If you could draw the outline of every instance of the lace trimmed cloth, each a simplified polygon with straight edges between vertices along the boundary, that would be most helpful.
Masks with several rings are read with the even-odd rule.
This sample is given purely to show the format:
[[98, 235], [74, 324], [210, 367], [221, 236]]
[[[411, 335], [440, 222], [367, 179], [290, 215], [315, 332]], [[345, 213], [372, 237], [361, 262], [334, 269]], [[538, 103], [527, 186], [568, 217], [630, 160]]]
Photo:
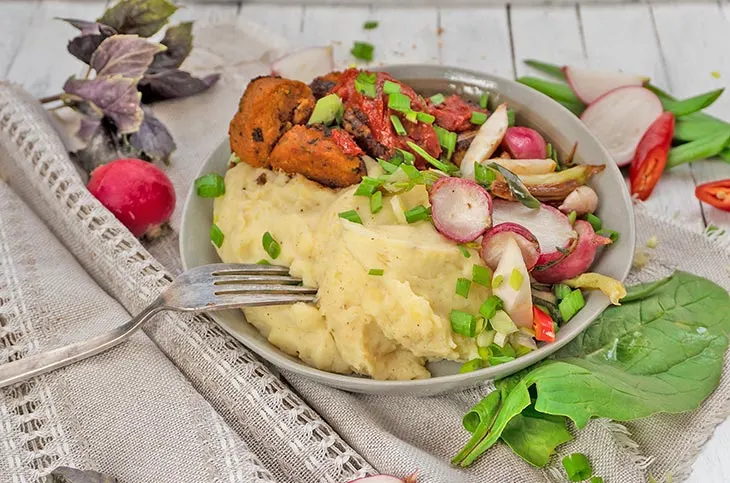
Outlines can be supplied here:
[[[562, 481], [559, 457], [577, 451], [585, 453], [605, 482], [644, 482], [650, 473], [659, 480], [683, 481], [706, 439], [730, 411], [730, 379], [726, 370], [719, 387], [697, 411], [680, 415], [662, 415], [621, 425], [605, 420], [594, 420], [542, 470], [527, 465], [501, 444], [467, 470], [455, 469], [448, 461], [467, 439], [460, 420], [465, 411], [486, 393], [488, 386], [439, 397], [421, 398], [360, 395], [328, 388], [292, 374], [279, 375], [208, 318], [167, 313], [156, 317], [128, 342], [104, 354], [0, 391], [0, 482], [34, 482], [61, 465], [100, 470], [129, 483], [272, 482], [343, 482], [379, 471], [403, 476], [419, 470], [419, 483]], [[0, 174], [7, 183], [0, 181], [0, 362], [10, 361], [92, 336], [124, 322], [154, 299], [180, 269], [175, 233], [144, 247], [88, 193], [46, 111], [20, 87], [4, 83], [0, 85]], [[180, 210], [201, 161], [222, 140], [246, 80], [267, 72], [267, 62], [287, 46], [252, 24], [242, 32], [230, 26], [213, 26], [198, 32], [192, 65], [203, 71], [218, 70], [224, 75], [220, 85], [197, 97], [159, 105], [155, 112], [172, 131], [179, 147], [167, 172], [177, 188], [178, 206], [171, 223], [174, 232], [179, 226]], [[631, 282], [653, 280], [681, 267], [730, 288], [730, 255], [723, 243], [655, 218], [639, 206], [637, 210], [638, 246], [654, 235], [661, 241], [644, 268], [631, 273]], [[230, 49], [233, 39], [247, 49]]]

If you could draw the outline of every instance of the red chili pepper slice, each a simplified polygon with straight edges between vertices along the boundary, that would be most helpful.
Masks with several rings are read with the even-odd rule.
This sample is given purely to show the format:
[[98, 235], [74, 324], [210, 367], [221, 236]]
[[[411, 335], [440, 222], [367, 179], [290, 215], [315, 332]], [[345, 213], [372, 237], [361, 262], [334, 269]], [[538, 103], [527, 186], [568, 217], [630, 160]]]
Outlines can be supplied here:
[[670, 149], [675, 125], [675, 119], [673, 114], [669, 112], [663, 112], [652, 124], [641, 139], [637, 147], [635, 155], [631, 163], [629, 174], [631, 194], [644, 201], [649, 197], [665, 169], [668, 153]]
[[554, 322], [549, 314], [548, 314], [534, 304], [533, 306], [533, 328], [535, 332], [535, 339], [539, 341], [550, 342], [555, 342], [555, 337]]
[[730, 179], [725, 179], [698, 185], [695, 190], [695, 196], [700, 200], [718, 209], [726, 211], [730, 211]]

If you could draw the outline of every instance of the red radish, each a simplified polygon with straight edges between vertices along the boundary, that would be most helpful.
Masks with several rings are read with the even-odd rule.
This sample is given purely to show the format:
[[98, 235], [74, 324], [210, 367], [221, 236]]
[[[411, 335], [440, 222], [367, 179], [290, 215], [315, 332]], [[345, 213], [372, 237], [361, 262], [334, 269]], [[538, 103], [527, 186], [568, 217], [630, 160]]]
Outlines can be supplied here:
[[[510, 237], [506, 241], [502, 255], [498, 264], [494, 271], [493, 285], [493, 294], [502, 300], [504, 310], [518, 327], [532, 327], [532, 294], [529, 275], [521, 250], [515, 238]], [[494, 283], [499, 278], [503, 279], [501, 283]]]
[[475, 175], [474, 163], [483, 161], [489, 158], [494, 153], [501, 143], [508, 128], [509, 122], [507, 111], [507, 105], [503, 103], [499, 106], [480, 128], [468, 148], [461, 161], [460, 166], [461, 173], [463, 178], [473, 179]]
[[495, 269], [499, 263], [507, 240], [514, 239], [520, 248], [527, 270], [531, 270], [537, 262], [540, 254], [540, 248], [536, 237], [528, 230], [522, 226], [515, 223], [508, 222], [494, 226], [485, 233], [483, 237], [480, 253], [481, 257], [490, 268]]
[[530, 128], [518, 126], [520, 127], [509, 127], [506, 131], [502, 143], [503, 148], [514, 158], [519, 159], [544, 159], [546, 156], [546, 143], [543, 137], [536, 131]]
[[568, 214], [575, 210], [577, 215], [583, 215], [588, 213], [592, 213], [597, 209], [598, 201], [597, 193], [591, 188], [584, 185], [577, 188], [570, 193], [559, 207], [560, 211]]
[[645, 88], [633, 86], [619, 88], [609, 92], [590, 104], [580, 118], [592, 132], [607, 149], [619, 167], [627, 165], [633, 157], [640, 140], [654, 121], [662, 114], [663, 108], [660, 100], [654, 93]]
[[137, 237], [145, 235], [154, 236], [158, 234], [160, 226], [169, 220], [175, 207], [176, 196], [173, 186], [166, 174], [151, 163], [136, 159], [120, 159], [100, 166], [92, 171], [90, 180], [87, 186], [88, 190], [108, 209]]
[[301, 81], [307, 83], [312, 81], [315, 77], [326, 74], [334, 69], [333, 51], [331, 46], [319, 46], [306, 48], [286, 55], [272, 62], [270, 65], [272, 75], [276, 75], [287, 78]]
[[471, 180], [452, 177], [444, 177], [434, 183], [429, 194], [434, 225], [441, 234], [450, 239], [460, 243], [470, 242], [476, 239], [492, 226], [492, 200], [490, 195], [482, 186]]
[[578, 98], [584, 103], [589, 104], [595, 101], [608, 92], [618, 88], [630, 86], [641, 86], [650, 79], [646, 77], [614, 71], [603, 71], [565, 66], [563, 71], [571, 88]]
[[539, 243], [540, 255], [536, 264], [540, 266], [560, 258], [564, 250], [573, 246], [577, 235], [573, 229], [567, 216], [549, 205], [541, 204], [539, 209], [530, 209], [520, 203], [501, 200], [495, 200], [493, 204], [493, 220], [496, 225], [508, 222], [519, 224], [533, 234]]
[[596, 234], [588, 221], [581, 220], [575, 221], [575, 228], [579, 236], [578, 241], [574, 249], [566, 256], [562, 259], [544, 269], [539, 267], [532, 271], [532, 275], [538, 282], [545, 283], [555, 283], [575, 277], [583, 273], [589, 269], [594, 260], [598, 247], [612, 243], [610, 239]]

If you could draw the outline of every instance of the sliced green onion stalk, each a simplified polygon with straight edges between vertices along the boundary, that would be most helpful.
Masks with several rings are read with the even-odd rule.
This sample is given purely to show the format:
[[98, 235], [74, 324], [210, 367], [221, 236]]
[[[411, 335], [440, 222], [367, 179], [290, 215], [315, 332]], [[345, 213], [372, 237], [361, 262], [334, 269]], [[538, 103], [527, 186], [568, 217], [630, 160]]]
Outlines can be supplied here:
[[465, 373], [474, 371], [485, 367], [485, 364], [483, 360], [479, 358], [476, 358], [462, 364], [459, 370], [460, 373]]
[[492, 184], [496, 179], [496, 173], [479, 162], [475, 162], [474, 167], [475, 177], [475, 181], [479, 184], [488, 189], [490, 188]]
[[572, 224], [573, 226], [577, 218], [577, 212], [575, 211], [571, 211], [568, 216], [568, 219], [572, 227]]
[[552, 159], [553, 149], [553, 147], [551, 143], [547, 143], [546, 146], [546, 158]]
[[400, 165], [401, 163], [412, 165], [415, 163], [415, 155], [408, 151], [396, 148], [394, 154], [394, 158], [390, 160], [392, 163]]
[[492, 281], [492, 289], [501, 287], [504, 281], [504, 276], [500, 274], [500, 275], [495, 276]]
[[581, 453], [575, 453], [565, 456], [562, 460], [562, 464], [571, 482], [577, 482], [586, 480], [592, 476], [592, 469], [587, 457]]
[[436, 168], [446, 173], [452, 173], [458, 171], [458, 167], [451, 163], [443, 162], [437, 159], [432, 156], [422, 148], [416, 144], [410, 141], [407, 141], [407, 145], [417, 154], [419, 155], [430, 164]]
[[199, 197], [208, 198], [216, 198], [225, 194], [225, 185], [224, 178], [220, 175], [216, 173], [210, 173], [196, 179], [194, 183], [196, 193]]
[[468, 249], [464, 246], [460, 244], [457, 246], [461, 253], [465, 258], [471, 258], [471, 254]]
[[363, 71], [358, 76], [355, 80], [354, 84], [356, 89], [359, 93], [368, 97], [375, 98], [377, 95], [377, 91], [375, 85], [376, 77], [375, 73], [368, 74], [367, 72]]
[[493, 330], [494, 330], [499, 334], [504, 334], [508, 335], [517, 332], [519, 329], [512, 320], [507, 313], [503, 310], [497, 310], [494, 315], [494, 316], [489, 319], [489, 322]]
[[585, 217], [586, 221], [592, 225], [594, 231], [597, 232], [601, 230], [602, 228], [602, 220], [597, 216], [591, 213], [589, 213], [585, 215]]
[[391, 94], [400, 93], [401, 91], [401, 85], [395, 82], [393, 82], [389, 80], [385, 80], [383, 86], [383, 93], [387, 94]]
[[438, 105], [444, 102], [445, 98], [443, 94], [439, 93], [433, 95], [429, 98], [432, 104], [434, 105]]
[[565, 75], [561, 66], [555, 64], [547, 63], [533, 59], [527, 59], [523, 61], [527, 65], [541, 72], [551, 76], [559, 80], [567, 81]]
[[568, 285], [560, 283], [553, 286], [553, 292], [558, 300], [559, 301], [567, 297], [572, 291], [572, 290]]
[[559, 302], [558, 307], [562, 317], [565, 322], [569, 321], [574, 315], [584, 307], [585, 303], [582, 293], [579, 289], [573, 290]]
[[400, 120], [396, 115], [392, 115], [390, 116], [391, 122], [396, 132], [399, 136], [403, 136], [407, 134], [407, 133]]
[[371, 269], [368, 271], [368, 275], [373, 276], [382, 276], [384, 273], [384, 269]]
[[445, 158], [447, 161], [451, 159], [456, 146], [457, 140], [458, 135], [454, 132], [449, 131], [438, 126], [434, 126], [439, 142], [441, 146], [446, 152]]
[[357, 196], [365, 196], [369, 197], [385, 182], [380, 179], [364, 176], [361, 182], [353, 195]]
[[568, 85], [544, 80], [539, 78], [527, 76], [524, 76], [517, 79], [516, 81], [541, 92], [554, 100], [577, 104], [585, 106], [577, 97], [573, 92]]
[[488, 359], [488, 362], [489, 366], [494, 366], [505, 363], [515, 360], [516, 356], [493, 356]]
[[455, 309], [450, 312], [450, 320], [452, 331], [467, 337], [474, 337], [477, 333], [477, 328], [478, 322], [477, 317], [469, 313]]
[[510, 275], [509, 282], [510, 287], [517, 292], [520, 288], [524, 280], [524, 276], [522, 274], [519, 270], [515, 268], [512, 271]]
[[347, 220], [354, 223], [362, 224], [362, 221], [357, 211], [353, 210], [347, 210], [349, 211], [342, 212], [338, 214], [339, 217]]
[[667, 160], [666, 169], [670, 169], [679, 165], [709, 158], [718, 155], [730, 141], [730, 132], [723, 132], [723, 133], [711, 135], [671, 148]]
[[472, 270], [472, 280], [478, 284], [489, 288], [491, 284], [492, 272], [490, 268], [485, 266], [474, 264]]
[[493, 354], [488, 348], [493, 342], [497, 331], [491, 330], [484, 330], [478, 334], [475, 339], [476, 343], [479, 348], [483, 348], [488, 350], [488, 357], [482, 357], [486, 359]]
[[602, 229], [597, 232], [598, 236], [599, 235], [610, 239], [614, 244], [618, 241], [620, 236], [618, 232], [613, 230], [606, 229]]
[[407, 113], [411, 111], [410, 98], [404, 94], [399, 92], [395, 92], [388, 96], [388, 108], [400, 112]]
[[482, 93], [480, 97], [480, 99], [479, 104], [482, 109], [486, 109], [488, 104], [489, 97], [489, 93]]
[[511, 109], [508, 108], [507, 111], [508, 122], [508, 126], [511, 127], [515, 126], [515, 112]]
[[223, 233], [221, 230], [216, 224], [212, 224], [210, 231], [210, 238], [213, 243], [217, 248], [221, 247], [225, 238]]
[[413, 111], [409, 111], [405, 113], [405, 119], [412, 123], [416, 123], [417, 121], [417, 112]]
[[479, 307], [479, 312], [485, 319], [490, 320], [494, 317], [498, 310], [502, 309], [503, 305], [503, 302], [498, 296], [492, 295]]
[[377, 21], [366, 21], [363, 25], [363, 29], [367, 30], [371, 30], [377, 28], [379, 24], [379, 22]]
[[665, 110], [671, 112], [677, 116], [684, 116], [698, 112], [712, 105], [720, 96], [723, 92], [724, 88], [714, 90], [693, 97], [678, 101], [663, 96], [659, 98]]
[[484, 124], [485, 121], [486, 123], [487, 116], [485, 113], [478, 111], [473, 111], [470, 120], [471, 123], [476, 125], [480, 125]]
[[319, 99], [316, 104], [308, 122], [307, 125], [320, 124], [327, 126], [334, 122], [338, 113], [343, 107], [341, 98], [336, 94], [330, 94]]
[[532, 209], [536, 209], [540, 207], [540, 202], [534, 197], [530, 193], [519, 177], [499, 164], [493, 162], [488, 165], [489, 167], [498, 171], [505, 179], [510, 191], [517, 201], [521, 202], [525, 206]]
[[379, 158], [377, 160], [379, 164], [383, 169], [386, 173], [391, 174], [395, 172], [398, 168], [398, 165], [392, 163]]
[[401, 164], [400, 168], [408, 177], [410, 179], [416, 181], [422, 178], [421, 172], [414, 166], [409, 164]]
[[435, 121], [435, 116], [432, 115], [424, 112], [417, 112], [417, 120], [424, 123], [429, 124], [433, 124]]
[[370, 209], [372, 214], [376, 214], [376, 213], [380, 212], [383, 206], [383, 193], [380, 191], [375, 191], [370, 198]]
[[271, 265], [271, 264], [268, 260], [264, 259], [262, 259], [258, 261], [257, 260], [256, 264], [263, 265]]
[[281, 250], [280, 244], [274, 239], [270, 232], [266, 231], [262, 238], [262, 246], [271, 259], [277, 259], [280, 254]]
[[458, 278], [457, 281], [455, 291], [456, 295], [466, 298], [468, 298], [470, 290], [471, 284], [471, 280], [464, 278]]
[[404, 212], [407, 223], [411, 224], [420, 221], [425, 220], [429, 218], [430, 214], [428, 209], [422, 205], [419, 205], [411, 209]]
[[373, 60], [374, 46], [367, 42], [355, 41], [353, 46], [350, 52], [352, 56], [358, 59], [363, 60], [368, 62]]

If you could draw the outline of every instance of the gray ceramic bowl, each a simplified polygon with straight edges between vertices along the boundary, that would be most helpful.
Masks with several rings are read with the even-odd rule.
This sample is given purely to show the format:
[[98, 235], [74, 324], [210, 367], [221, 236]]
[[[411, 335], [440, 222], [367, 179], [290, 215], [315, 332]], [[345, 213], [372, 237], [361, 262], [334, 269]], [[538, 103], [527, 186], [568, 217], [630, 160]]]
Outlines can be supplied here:
[[[454, 92], [476, 99], [485, 91], [490, 93], [490, 106], [506, 101], [516, 113], [517, 123], [534, 128], [543, 134], [563, 156], [570, 150], [574, 142], [578, 143], [576, 158], [577, 163], [606, 164], [606, 170], [594, 179], [591, 185], [597, 191], [601, 201], [598, 212], [605, 225], [619, 232], [621, 237], [619, 242], [602, 253], [591, 269], [622, 281], [629, 272], [634, 249], [635, 228], [632, 206], [622, 175], [600, 143], [573, 114], [546, 96], [513, 81], [481, 73], [455, 68], [438, 66], [403, 65], [382, 68], [425, 95]], [[229, 333], [263, 358], [282, 369], [302, 375], [324, 384], [349, 391], [378, 394], [402, 394], [426, 396], [465, 388], [484, 381], [507, 376], [545, 358], [566, 344], [587, 327], [608, 305], [608, 299], [600, 293], [593, 291], [587, 294], [585, 307], [569, 322], [562, 326], [554, 343], [544, 345], [531, 353], [512, 362], [460, 375], [458, 363], [445, 361], [429, 364], [431, 379], [407, 381], [380, 381], [364, 377], [331, 373], [312, 368], [274, 347], [252, 326], [248, 324], [241, 311], [224, 311], [212, 313], [213, 318]], [[179, 247], [185, 269], [220, 261], [208, 237], [209, 228], [212, 222], [213, 201], [195, 196], [192, 186], [184, 208]], [[201, 166], [200, 175], [213, 172], [225, 175], [230, 152], [226, 138]]]

